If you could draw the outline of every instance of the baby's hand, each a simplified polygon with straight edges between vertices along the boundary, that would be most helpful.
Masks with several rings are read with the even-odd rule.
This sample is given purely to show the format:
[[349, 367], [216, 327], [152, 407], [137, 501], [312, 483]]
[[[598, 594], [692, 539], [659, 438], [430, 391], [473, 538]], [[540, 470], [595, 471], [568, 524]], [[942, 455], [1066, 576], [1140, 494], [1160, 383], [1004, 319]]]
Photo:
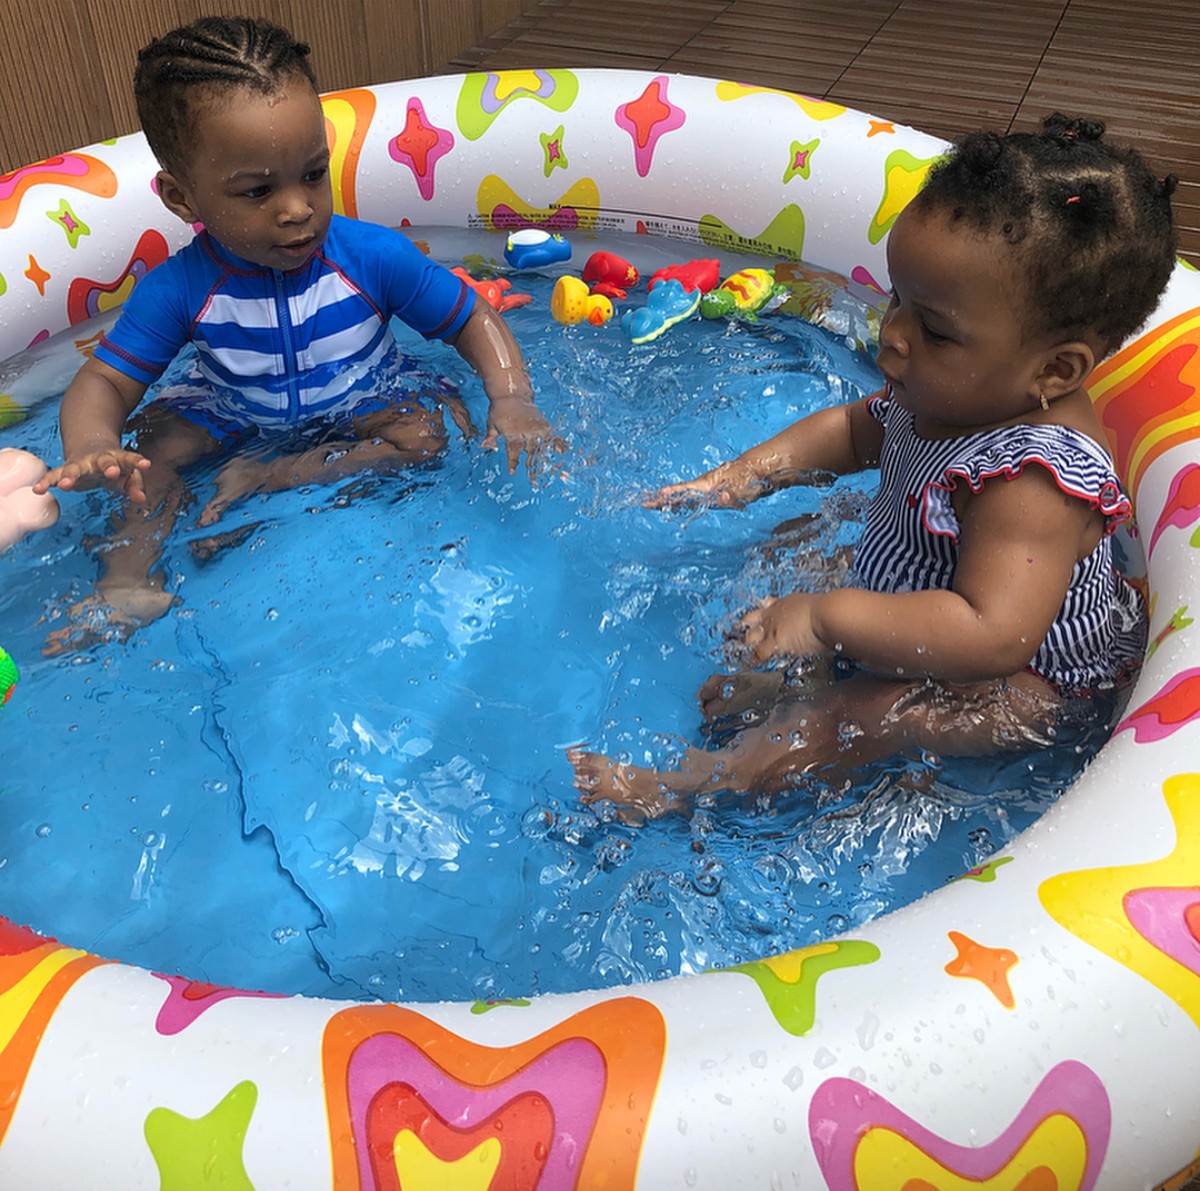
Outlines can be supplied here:
[[498, 447], [500, 437], [505, 440], [509, 474], [516, 472], [522, 453], [526, 455], [531, 477], [547, 445], [562, 449], [561, 441], [554, 440], [549, 422], [530, 398], [509, 396], [490, 401], [487, 419], [487, 432], [482, 444], [484, 449], [492, 450]]
[[735, 463], [726, 463], [694, 479], [663, 487], [644, 496], [642, 502], [644, 507], [654, 509], [688, 508], [709, 505], [722, 508], [739, 508], [763, 495], [765, 490], [763, 482]]
[[755, 609], [743, 616], [734, 629], [733, 636], [741, 641], [748, 651], [753, 664], [761, 664], [779, 656], [803, 657], [828, 652], [816, 634], [813, 623], [813, 615], [820, 595], [794, 594], [777, 599], [768, 597]]
[[97, 451], [68, 460], [58, 467], [50, 469], [33, 486], [33, 491], [40, 495], [57, 486], [61, 491], [86, 490], [104, 486], [124, 495], [134, 504], [146, 503], [143, 474], [151, 465], [150, 460], [136, 451], [117, 447]]

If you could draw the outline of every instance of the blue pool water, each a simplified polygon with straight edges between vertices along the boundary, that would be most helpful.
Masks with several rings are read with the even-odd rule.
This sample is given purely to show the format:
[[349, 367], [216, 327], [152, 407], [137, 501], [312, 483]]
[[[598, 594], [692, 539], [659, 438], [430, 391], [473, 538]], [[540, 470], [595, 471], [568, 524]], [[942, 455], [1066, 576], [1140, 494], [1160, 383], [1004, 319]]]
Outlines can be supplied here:
[[[455, 440], [441, 460], [408, 473], [248, 499], [220, 528], [251, 527], [244, 542], [206, 561], [193, 557], [194, 509], [168, 543], [164, 564], [182, 604], [129, 640], [50, 660], [39, 650], [67, 604], [90, 591], [97, 565], [84, 543], [103, 534], [112, 499], [101, 493], [66, 495], [59, 524], [0, 557], [0, 643], [19, 661], [23, 680], [0, 718], [0, 913], [105, 955], [224, 984], [343, 997], [432, 1000], [516, 996], [655, 978], [738, 962], [813, 942], [913, 899], [982, 860], [1045, 809], [1099, 742], [1099, 730], [1053, 753], [957, 766], [894, 762], [852, 792], [817, 786], [759, 813], [710, 807], [636, 831], [580, 807], [563, 749], [578, 742], [661, 762], [679, 743], [700, 741], [695, 689], [725, 663], [724, 630], [756, 598], [808, 580], [807, 551], [824, 555], [854, 541], [870, 477], [780, 494], [742, 511], [673, 516], [641, 508], [639, 494], [723, 460], [812, 408], [869, 392], [879, 380], [870, 361], [835, 335], [784, 315], [749, 323], [687, 322], [649, 346], [632, 348], [616, 325], [561, 327], [549, 320], [549, 279], [514, 278], [537, 301], [508, 315], [530, 361], [540, 404], [568, 445], [555, 473], [509, 476], [501, 457]], [[0, 440], [57, 461], [56, 401], [46, 400]], [[480, 421], [483, 395], [452, 350], [405, 341], [460, 384]], [[648, 270], [696, 253], [634, 239], [606, 243]], [[771, 528], [801, 514], [816, 514], [806, 542], [771, 550]], [[211, 493], [212, 468], [195, 473], [200, 503]], [[575, 270], [595, 245], [576, 245]]]

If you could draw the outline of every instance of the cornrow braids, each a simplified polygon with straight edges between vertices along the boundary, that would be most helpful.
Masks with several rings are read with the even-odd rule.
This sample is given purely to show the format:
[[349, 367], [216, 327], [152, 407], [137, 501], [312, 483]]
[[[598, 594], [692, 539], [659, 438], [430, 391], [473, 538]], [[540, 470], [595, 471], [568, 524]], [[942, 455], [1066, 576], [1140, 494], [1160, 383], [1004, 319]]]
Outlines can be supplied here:
[[1095, 337], [1105, 353], [1115, 350], [1143, 325], [1156, 305], [1173, 269], [1177, 243], [1170, 198], [1178, 181], [1174, 174], [1159, 180], [1135, 149], [1105, 141], [1103, 122], [1055, 114], [1046, 118], [1039, 133], [998, 134], [987, 132], [968, 133], [931, 171], [915, 202], [921, 209], [945, 212], [953, 222], [962, 221], [982, 235], [997, 235], [1012, 249], [1014, 265], [1027, 282], [1025, 325], [1030, 331], [1073, 338]]
[[288, 30], [264, 20], [216, 16], [203, 18], [177, 28], [148, 44], [139, 53], [133, 80], [138, 113], [146, 139], [162, 167], [177, 173], [185, 161], [184, 145], [191, 128], [198, 93], [208, 96], [244, 87], [264, 95], [275, 95], [291, 80], [302, 76], [316, 89], [316, 76], [309, 60], [310, 46], [295, 39]]

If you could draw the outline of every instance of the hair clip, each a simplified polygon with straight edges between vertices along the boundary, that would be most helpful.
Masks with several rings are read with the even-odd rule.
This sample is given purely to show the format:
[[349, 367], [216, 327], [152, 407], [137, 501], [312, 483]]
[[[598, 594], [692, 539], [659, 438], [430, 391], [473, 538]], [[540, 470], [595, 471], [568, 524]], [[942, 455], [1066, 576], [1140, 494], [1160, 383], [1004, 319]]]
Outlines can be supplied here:
[[1079, 195], [1070, 195], [1065, 200], [1065, 204], [1067, 205], [1079, 203], [1081, 201]]

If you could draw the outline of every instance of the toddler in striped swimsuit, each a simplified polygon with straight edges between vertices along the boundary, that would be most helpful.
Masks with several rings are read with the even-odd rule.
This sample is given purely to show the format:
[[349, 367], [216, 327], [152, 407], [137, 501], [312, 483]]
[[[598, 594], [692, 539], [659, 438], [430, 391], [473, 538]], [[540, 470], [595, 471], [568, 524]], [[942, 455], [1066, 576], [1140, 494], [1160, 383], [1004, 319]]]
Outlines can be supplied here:
[[[505, 440], [510, 471], [526, 451], [531, 462], [549, 436], [518, 347], [505, 322], [460, 279], [427, 258], [399, 232], [334, 214], [325, 123], [307, 47], [281, 27], [257, 19], [211, 17], [177, 28], [140, 52], [134, 87], [143, 130], [158, 161], [157, 193], [170, 212], [202, 229], [187, 246], [147, 274], [64, 394], [60, 415], [64, 460], [38, 483], [37, 492], [109, 486], [129, 501], [104, 552], [96, 594], [73, 608], [70, 626], [52, 633], [45, 652], [54, 653], [127, 632], [165, 613], [175, 601], [157, 567], [164, 538], [190, 498], [182, 473], [192, 463], [227, 451], [251, 433], [279, 431], [312, 423], [326, 432], [318, 445], [265, 458], [239, 453], [219, 471], [215, 495], [200, 513], [200, 525], [213, 524], [229, 504], [247, 495], [339, 478], [360, 468], [401, 468], [432, 456], [446, 445], [443, 404], [466, 433], [471, 419], [447, 382], [413, 380], [388, 325], [394, 316], [421, 335], [450, 343], [480, 376], [489, 402], [485, 448]], [[196, 351], [187, 382], [166, 389], [133, 417], [146, 392], [190, 342]], [[137, 446], [122, 444], [127, 421]]]
[[785, 672], [715, 676], [700, 689], [702, 711], [713, 722], [759, 705], [730, 743], [711, 749], [688, 748], [676, 769], [635, 766], [577, 748], [570, 755], [585, 802], [612, 799], [627, 822], [688, 809], [697, 794], [715, 790], [757, 795], [779, 793], [807, 772], [847, 768], [917, 749], [940, 755], [979, 755], [1044, 739], [1066, 698], [1121, 683], [1137, 667], [1145, 642], [1145, 616], [1138, 593], [1114, 570], [1111, 533], [1132, 514], [1085, 386], [1096, 363], [1121, 345], [1151, 314], [1172, 271], [1176, 243], [1170, 201], [1176, 179], [1158, 180], [1135, 151], [1105, 141], [1102, 123], [1054, 115], [1037, 134], [970, 134], [933, 167], [925, 185], [892, 226], [887, 249], [892, 288], [876, 357], [886, 385], [869, 398], [816, 412], [715, 470], [647, 497], [650, 508], [695, 503], [735, 508], [822, 472], [881, 471], [848, 586], [820, 594], [798, 593], [765, 602], [742, 617], [733, 634], [754, 666], [825, 655], [838, 660], [830, 682], [797, 690], [778, 680]]

